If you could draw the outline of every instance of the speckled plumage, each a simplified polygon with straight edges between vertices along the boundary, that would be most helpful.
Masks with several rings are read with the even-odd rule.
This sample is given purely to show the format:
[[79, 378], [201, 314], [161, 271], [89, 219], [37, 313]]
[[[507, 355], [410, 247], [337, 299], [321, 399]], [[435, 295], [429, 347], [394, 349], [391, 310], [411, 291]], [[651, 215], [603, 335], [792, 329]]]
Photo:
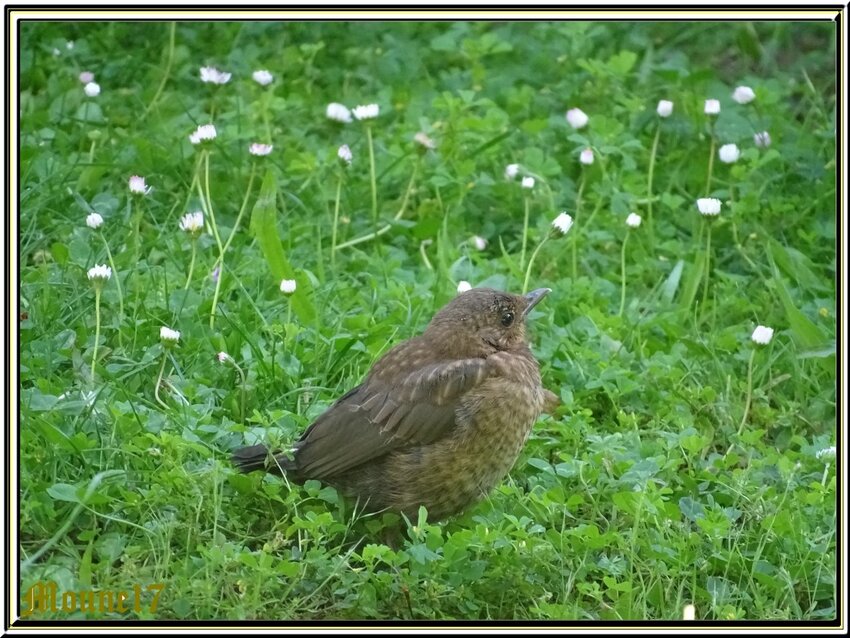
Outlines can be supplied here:
[[309, 427], [294, 446], [292, 459], [285, 454], [269, 455], [264, 445], [238, 449], [232, 459], [242, 471], [261, 469], [282, 474], [294, 480], [319, 479], [358, 499], [369, 511], [394, 510], [415, 518], [420, 505], [427, 507], [431, 521], [453, 515], [484, 497], [511, 470], [538, 416], [546, 407], [557, 403], [557, 397], [542, 388], [538, 365], [526, 342], [525, 315], [549, 290], [541, 289], [523, 297], [488, 289], [473, 289], [459, 295], [438, 313], [423, 334], [396, 346], [375, 363], [363, 383], [344, 395]]

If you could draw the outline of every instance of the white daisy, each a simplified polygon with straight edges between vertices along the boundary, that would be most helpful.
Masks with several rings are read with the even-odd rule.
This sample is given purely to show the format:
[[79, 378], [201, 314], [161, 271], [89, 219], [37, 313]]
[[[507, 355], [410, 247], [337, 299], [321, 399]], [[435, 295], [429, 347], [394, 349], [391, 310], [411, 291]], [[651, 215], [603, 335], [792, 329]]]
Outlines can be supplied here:
[[220, 71], [214, 67], [200, 67], [200, 80], [205, 83], [219, 84], [219, 85], [227, 83], [231, 77], [231, 73], [224, 72]]
[[372, 103], [372, 104], [356, 106], [352, 111], [354, 116], [357, 120], [367, 120], [377, 118], [379, 114], [379, 105]]
[[351, 164], [353, 159], [353, 155], [348, 145], [344, 144], [345, 145], [340, 146], [338, 150], [337, 155], [340, 160], [346, 164]]
[[697, 206], [700, 213], [706, 216], [715, 216], [720, 213], [721, 205], [721, 200], [714, 198], [699, 198], [697, 201]]
[[436, 144], [433, 139], [429, 137], [425, 132], [419, 132], [414, 135], [414, 140], [419, 144], [426, 149], [431, 150], [436, 149]]
[[756, 97], [756, 95], [752, 88], [745, 86], [737, 86], [732, 95], [732, 99], [739, 104], [746, 104], [753, 101]]
[[160, 339], [166, 342], [175, 343], [179, 340], [180, 336], [180, 332], [165, 326], [160, 327]]
[[179, 225], [181, 230], [193, 235], [201, 232], [204, 227], [203, 213], [200, 211], [195, 211], [187, 214], [182, 217]]
[[350, 110], [345, 105], [338, 103], [331, 103], [327, 105], [326, 114], [326, 118], [343, 123], [350, 123], [352, 119]]
[[672, 114], [674, 105], [672, 101], [666, 100], [659, 100], [657, 107], [657, 113], [660, 117], [665, 118], [669, 117]]
[[129, 189], [132, 194], [145, 195], [149, 193], [152, 188], [147, 186], [146, 187], [145, 178], [140, 176], [134, 175], [129, 178], [128, 185]]
[[641, 216], [635, 213], [630, 213], [626, 219], [626, 224], [631, 228], [636, 228], [640, 226], [642, 221]]
[[96, 265], [87, 271], [88, 279], [97, 282], [101, 283], [109, 279], [110, 279], [112, 272], [110, 267], [106, 265]]
[[270, 154], [273, 149], [273, 145], [261, 143], [252, 143], [249, 147], [249, 154], [256, 156], [266, 156]]
[[97, 229], [102, 225], [104, 220], [101, 215], [96, 212], [93, 212], [86, 217], [86, 222], [87, 226], [93, 229]]
[[252, 73], [252, 77], [254, 81], [263, 86], [270, 84], [273, 80], [273, 75], [267, 70], [257, 70]]
[[774, 332], [773, 328], [760, 325], [758, 325], [754, 330], [751, 336], [752, 341], [760, 345], [768, 345], [772, 339]]
[[214, 124], [204, 124], [206, 125], [201, 125], [189, 136], [190, 142], [194, 145], [204, 142], [210, 141], [216, 138], [217, 134]]
[[573, 224], [573, 219], [570, 215], [565, 212], [561, 212], [552, 223], [552, 226], [556, 229], [562, 234], [566, 234], [570, 229]]
[[725, 144], [719, 148], [718, 152], [720, 160], [725, 163], [734, 163], [740, 158], [740, 152], [736, 144]]
[[580, 129], [587, 125], [589, 121], [589, 117], [579, 108], [572, 108], [567, 111], [565, 117], [570, 126], [575, 129]]

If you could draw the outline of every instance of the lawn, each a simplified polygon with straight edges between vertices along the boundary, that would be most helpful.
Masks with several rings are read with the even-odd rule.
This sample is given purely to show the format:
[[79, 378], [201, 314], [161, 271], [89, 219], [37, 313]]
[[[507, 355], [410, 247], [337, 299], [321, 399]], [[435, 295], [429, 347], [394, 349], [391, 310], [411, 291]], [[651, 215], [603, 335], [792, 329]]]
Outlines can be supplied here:
[[[60, 592], [136, 590], [142, 602], [128, 611], [47, 610], [32, 617], [238, 620], [680, 620], [688, 604], [698, 620], [828, 620], [836, 617], [836, 23], [445, 22], [25, 23], [20, 33], [20, 426], [20, 572], [22, 589], [52, 581]], [[528, 327], [545, 386], [562, 399], [554, 414], [541, 417], [510, 476], [480, 504], [446, 521], [401, 520], [394, 514], [361, 516], [332, 487], [234, 471], [228, 459], [235, 447], [263, 443], [285, 447], [396, 343], [420, 333], [434, 313], [467, 285], [518, 292], [551, 287]], [[401, 540], [387, 543], [387, 532], [401, 525]], [[151, 586], [163, 585], [155, 611]]]

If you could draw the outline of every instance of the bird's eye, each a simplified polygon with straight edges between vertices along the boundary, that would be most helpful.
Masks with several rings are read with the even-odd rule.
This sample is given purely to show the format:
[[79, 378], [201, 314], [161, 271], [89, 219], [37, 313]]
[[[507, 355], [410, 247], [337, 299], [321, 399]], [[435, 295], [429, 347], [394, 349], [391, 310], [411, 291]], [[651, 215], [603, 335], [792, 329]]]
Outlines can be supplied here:
[[510, 326], [514, 320], [514, 315], [511, 311], [507, 311], [502, 314], [501, 321], [502, 325], [506, 327]]

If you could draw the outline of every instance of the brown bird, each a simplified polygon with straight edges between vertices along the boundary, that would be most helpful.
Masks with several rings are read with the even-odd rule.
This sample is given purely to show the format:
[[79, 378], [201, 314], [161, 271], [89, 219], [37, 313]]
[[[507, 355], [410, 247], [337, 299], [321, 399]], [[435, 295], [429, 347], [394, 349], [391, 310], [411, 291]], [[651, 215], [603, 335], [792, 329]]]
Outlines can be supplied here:
[[539, 414], [559, 404], [556, 396], [542, 387], [538, 364], [527, 344], [525, 320], [529, 312], [551, 289], [541, 288], [522, 296], [479, 287], [460, 294], [436, 314], [423, 334], [395, 346], [376, 362], [362, 383], [345, 394], [311, 424], [292, 449], [292, 458], [284, 453], [270, 454], [264, 445], [239, 448], [231, 459], [241, 471], [265, 470], [299, 482], [315, 478], [360, 501], [368, 511], [394, 510], [415, 520], [420, 505], [426, 506], [430, 520], [443, 519], [480, 500], [507, 475], [517, 459]]

